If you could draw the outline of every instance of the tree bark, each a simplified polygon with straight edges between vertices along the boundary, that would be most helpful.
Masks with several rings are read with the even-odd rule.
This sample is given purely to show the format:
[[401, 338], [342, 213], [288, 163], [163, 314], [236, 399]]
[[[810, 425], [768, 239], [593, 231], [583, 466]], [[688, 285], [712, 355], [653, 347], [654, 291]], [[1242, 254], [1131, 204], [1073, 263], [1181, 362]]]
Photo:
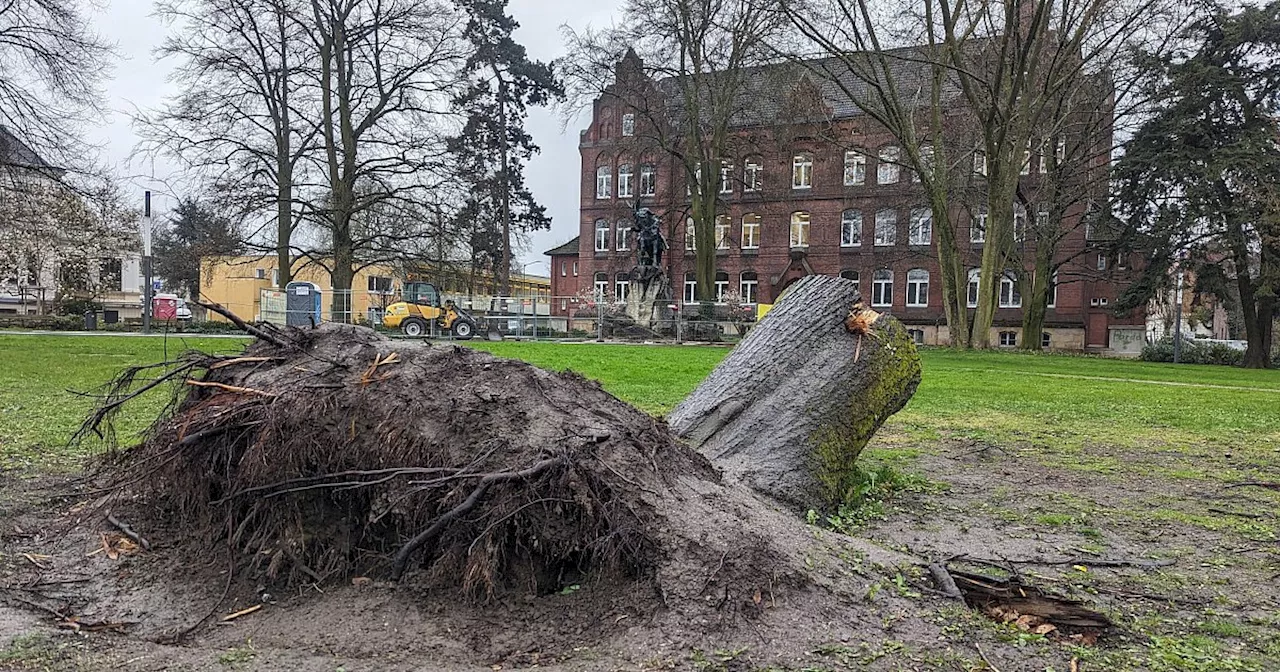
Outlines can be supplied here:
[[920, 361], [912, 340], [897, 319], [881, 314], [862, 335], [852, 333], [844, 326], [852, 308], [861, 301], [856, 282], [838, 278], [810, 275], [792, 286], [770, 312], [729, 355], [667, 418], [672, 429], [722, 469], [727, 477], [802, 508], [827, 508], [844, 500], [855, 483], [856, 460], [875, 431], [910, 399], [920, 381]]

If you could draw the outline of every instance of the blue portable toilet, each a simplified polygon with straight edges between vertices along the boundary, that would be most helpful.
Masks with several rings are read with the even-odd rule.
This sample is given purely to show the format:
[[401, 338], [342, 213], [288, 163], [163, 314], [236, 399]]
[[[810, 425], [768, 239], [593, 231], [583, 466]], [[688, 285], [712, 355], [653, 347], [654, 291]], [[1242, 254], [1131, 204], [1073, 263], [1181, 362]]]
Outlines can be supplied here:
[[320, 287], [312, 282], [295, 281], [286, 284], [286, 326], [312, 326], [321, 322], [321, 303], [322, 297]]

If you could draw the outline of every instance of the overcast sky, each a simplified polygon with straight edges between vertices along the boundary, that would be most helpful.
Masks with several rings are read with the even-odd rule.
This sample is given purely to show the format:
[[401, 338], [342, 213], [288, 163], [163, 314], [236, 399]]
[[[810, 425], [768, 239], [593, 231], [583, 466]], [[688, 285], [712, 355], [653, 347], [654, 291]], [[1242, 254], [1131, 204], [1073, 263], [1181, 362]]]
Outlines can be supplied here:
[[[157, 107], [174, 89], [167, 79], [172, 64], [154, 59], [154, 51], [164, 38], [166, 26], [153, 15], [154, 4], [149, 0], [109, 0], [93, 17], [94, 27], [108, 40], [114, 43], [123, 58], [104, 86], [111, 115], [104, 126], [92, 130], [89, 137], [103, 148], [104, 159], [115, 165], [122, 175], [143, 176], [135, 181], [138, 192], [149, 187], [158, 193], [164, 190], [157, 184], [148, 186], [146, 177], [153, 175], [160, 181], [171, 174], [172, 167], [127, 161], [137, 142], [128, 117], [133, 110]], [[562, 120], [551, 110], [535, 109], [531, 111], [526, 127], [543, 151], [529, 165], [525, 176], [538, 201], [547, 207], [553, 221], [551, 231], [534, 234], [530, 248], [520, 256], [526, 272], [546, 275], [547, 269], [543, 252], [577, 235], [579, 178], [578, 131], [587, 120], [583, 116], [561, 133]], [[566, 24], [576, 27], [608, 25], [622, 0], [510, 0], [510, 11], [522, 26], [514, 37], [526, 47], [532, 59], [548, 61], [564, 54], [558, 26]], [[157, 196], [153, 203], [158, 215], [174, 205], [171, 198]]]

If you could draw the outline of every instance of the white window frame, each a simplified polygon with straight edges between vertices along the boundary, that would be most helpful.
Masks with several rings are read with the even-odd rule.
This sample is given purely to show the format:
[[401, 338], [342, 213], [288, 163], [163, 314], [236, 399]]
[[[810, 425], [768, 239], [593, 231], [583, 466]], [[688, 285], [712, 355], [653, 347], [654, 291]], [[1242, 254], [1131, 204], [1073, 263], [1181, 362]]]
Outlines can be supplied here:
[[[743, 304], [753, 304], [757, 303], [758, 291], [758, 275], [753, 271], [743, 271], [740, 275], [740, 292]], [[754, 277], [749, 279], [745, 276], [750, 272]]]
[[[861, 291], [860, 274], [857, 270], [849, 269], [842, 269], [839, 274], [840, 278], [849, 280], [855, 282], [858, 286], [859, 292]], [[850, 274], [854, 277], [849, 277]]]
[[279, 287], [280, 283], [279, 281], [280, 277], [280, 270], [278, 267], [272, 269], [271, 279], [271, 283], [273, 287]]
[[762, 187], [763, 171], [763, 164], [758, 160], [749, 160], [744, 165], [744, 192], [756, 192], [760, 191]]
[[1022, 300], [1017, 279], [1015, 275], [1010, 271], [1005, 271], [1001, 276], [1001, 281], [999, 299], [998, 304], [1000, 308], [1018, 308], [1022, 307]]
[[[741, 249], [759, 249], [762, 219], [760, 216], [754, 213], [746, 213], [741, 220], [742, 224]], [[749, 223], [748, 218], [754, 218]], [[749, 229], [751, 233], [748, 235]]]
[[812, 189], [814, 160], [812, 154], [808, 153], [798, 153], [793, 156], [793, 189]]
[[975, 148], [973, 156], [973, 171], [975, 175], [983, 176], [987, 176], [988, 172], [988, 164], [985, 150], [980, 148]]
[[574, 260], [572, 265], [573, 271], [573, 276], [577, 278], [579, 274], [578, 261]]
[[[1003, 330], [998, 333], [998, 341], [999, 347], [1007, 347], [1011, 348], [1017, 346], [1017, 331]], [[1008, 337], [1009, 342], [1006, 342], [1006, 337]]]
[[629, 137], [634, 136], [635, 132], [635, 113], [624, 113], [622, 116], [621, 128], [623, 137]]
[[620, 198], [629, 198], [633, 197], [633, 183], [634, 173], [631, 163], [621, 163], [618, 169], [618, 183], [617, 196]]
[[841, 248], [861, 247], [861, 236], [864, 224], [863, 214], [860, 210], [854, 209], [845, 209], [841, 215]]
[[730, 216], [726, 214], [717, 216], [715, 221], [714, 230], [717, 250], [726, 250], [730, 249], [730, 240], [732, 225], [732, 220]]
[[714, 287], [715, 301], [718, 303], [723, 303], [725, 294], [729, 292], [729, 276], [727, 272], [721, 271], [717, 271], [714, 277]]
[[929, 246], [932, 242], [932, 210], [927, 208], [919, 208], [911, 210], [909, 226], [908, 244], [914, 246]]
[[899, 147], [891, 145], [881, 148], [878, 155], [877, 184], [895, 184], [899, 182], [901, 175], [899, 162], [901, 155], [901, 151]]
[[604, 165], [597, 168], [596, 177], [596, 199], [600, 200], [604, 200], [612, 198], [612, 183], [613, 175], [611, 166]]
[[696, 251], [696, 230], [694, 220], [692, 217], [688, 217], [686, 222], [685, 237], [685, 247], [686, 251]]
[[1096, 267], [1098, 271], [1103, 271], [1107, 270], [1108, 264], [1107, 257], [1105, 253], [1099, 253], [1097, 262]]
[[877, 307], [891, 307], [893, 299], [893, 272], [888, 269], [880, 269], [873, 272], [873, 279], [872, 298], [871, 305]]
[[1028, 213], [1026, 208], [1023, 204], [1015, 202], [1013, 209], [1013, 235], [1015, 243], [1021, 243], [1025, 241], [1028, 221]]
[[920, 171], [913, 171], [912, 181], [918, 183], [922, 181], [921, 171], [927, 171], [932, 172], [934, 151], [933, 146], [923, 146], [919, 148], [920, 166]]
[[906, 307], [927, 307], [930, 278], [929, 273], [926, 269], [916, 269], [907, 271], [907, 284]]
[[897, 235], [897, 220], [896, 211], [892, 209], [881, 209], [876, 212], [875, 217], [875, 228], [873, 242], [874, 247], [890, 247], [896, 245]]
[[1056, 303], [1058, 291], [1058, 281], [1059, 277], [1056, 271], [1051, 277], [1050, 284], [1048, 288], [1048, 297], [1047, 308], [1056, 308]]
[[630, 229], [626, 226], [624, 221], [618, 221], [615, 227], [615, 251], [629, 251], [629, 237]]
[[985, 243], [985, 234], [988, 218], [988, 214], [983, 207], [975, 216], [971, 217], [970, 234], [970, 242], [977, 244]]
[[1028, 144], [1024, 150], [1023, 155], [1022, 164], [1020, 170], [1020, 175], [1029, 175], [1031, 172], [1031, 162], [1032, 158], [1033, 142], [1032, 140], [1028, 140]]
[[624, 279], [620, 279], [620, 277], [626, 274], [617, 274], [614, 279], [614, 297], [616, 302], [625, 303], [628, 297], [630, 283], [629, 278]]
[[866, 156], [860, 152], [851, 150], [844, 153], [844, 163], [843, 182], [844, 186], [860, 186], [865, 184], [866, 176]]
[[605, 252], [609, 251], [610, 237], [610, 226], [608, 221], [603, 219], [599, 219], [594, 222], [595, 234], [595, 241], [594, 252]]
[[812, 220], [811, 213], [804, 211], [797, 211], [792, 213], [789, 230], [789, 246], [792, 248], [805, 248], [809, 247]]
[[[593, 298], [598, 302], [604, 301], [608, 294], [610, 280], [607, 273], [603, 272], [597, 272], [593, 278]], [[600, 276], [604, 276], [602, 280]]]
[[656, 195], [656, 168], [651, 164], [641, 164], [639, 178], [639, 196], [644, 197], [651, 197]]
[[733, 186], [734, 164], [728, 161], [721, 161], [719, 194], [733, 194]]
[[693, 304], [697, 302], [696, 295], [696, 288], [697, 284], [695, 275], [691, 273], [686, 273], [684, 283], [683, 304]]
[[978, 304], [980, 292], [980, 285], [981, 269], [975, 268], [968, 271], [966, 287], [966, 306], [969, 308], [976, 308]]
[[561, 277], [567, 277], [567, 273], [568, 263], [566, 260], [562, 260], [560, 269], [561, 271]]

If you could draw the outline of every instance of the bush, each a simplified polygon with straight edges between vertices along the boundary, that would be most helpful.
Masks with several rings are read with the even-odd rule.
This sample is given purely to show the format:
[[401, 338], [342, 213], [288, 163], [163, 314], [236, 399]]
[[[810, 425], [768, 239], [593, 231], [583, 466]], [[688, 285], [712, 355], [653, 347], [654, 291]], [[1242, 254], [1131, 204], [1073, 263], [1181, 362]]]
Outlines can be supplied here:
[[[1181, 345], [1181, 362], [1191, 364], [1203, 364], [1227, 366], [1240, 366], [1244, 357], [1244, 352], [1230, 347], [1222, 343], [1207, 343], [1184, 338]], [[1173, 338], [1167, 337], [1144, 347], [1140, 356], [1143, 361], [1156, 362], [1173, 362]]]

